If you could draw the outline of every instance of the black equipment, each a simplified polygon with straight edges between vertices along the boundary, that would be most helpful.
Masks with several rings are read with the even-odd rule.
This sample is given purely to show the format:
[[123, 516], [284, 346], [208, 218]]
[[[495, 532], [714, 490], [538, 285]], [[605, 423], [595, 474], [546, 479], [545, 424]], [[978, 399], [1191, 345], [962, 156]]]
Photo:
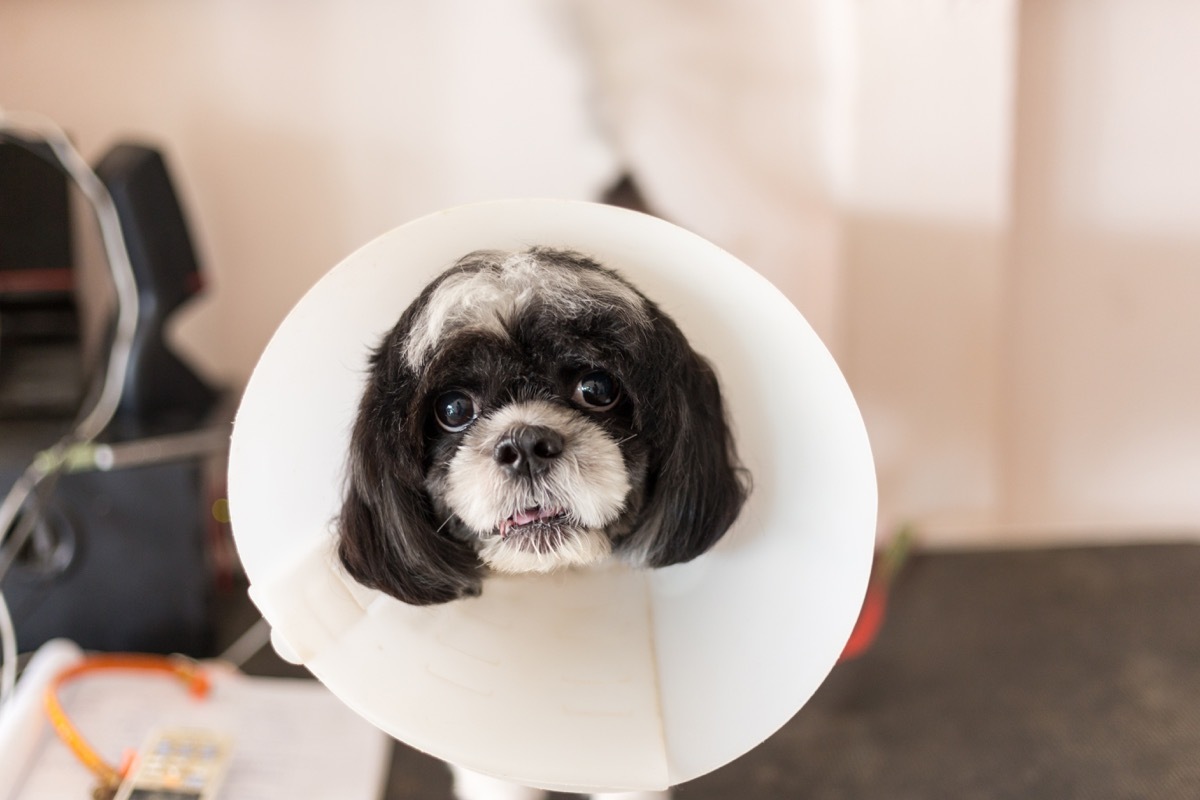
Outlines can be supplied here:
[[[31, 536], [15, 551], [11, 541], [0, 547], [0, 567], [12, 560], [0, 583], [13, 615], [20, 650], [29, 650], [54, 637], [68, 637], [86, 649], [209, 654], [211, 643], [210, 598], [213, 581], [207, 539], [211, 526], [211, 447], [162, 449], [156, 442], [185, 439], [213, 426], [218, 394], [176, 356], [163, 340], [163, 326], [172, 313], [200, 291], [200, 271], [185, 219], [161, 154], [152, 147], [119, 143], [94, 169], [113, 197], [137, 286], [138, 316], [115, 417], [97, 440], [135, 457], [106, 471], [69, 469], [46, 480], [40, 507], [32, 496], [21, 512], [36, 514]], [[6, 138], [0, 159], [0, 243], [0, 294], [0, 330], [29, 330], [30, 286], [10, 279], [19, 272], [27, 279], [43, 267], [57, 269], [57, 292], [34, 292], [35, 299], [73, 308], [74, 284], [62, 281], [63, 270], [70, 267], [70, 219], [65, 180], [43, 144]], [[25, 374], [3, 369], [20, 358], [42, 359], [45, 339], [8, 336], [0, 343], [0, 499], [34, 457], [69, 430], [81, 402], [76, 381], [74, 406], [64, 414], [61, 390], [54, 403], [35, 403], [45, 387], [31, 386]], [[78, 345], [77, 317], [59, 314], [59, 340]], [[13, 231], [32, 231], [29, 244], [13, 244]], [[107, 364], [94, 365], [93, 399]], [[2, 168], [13, 157], [25, 164], [16, 171]], [[3, 405], [4, 397], [21, 397], [18, 404]], [[42, 310], [42, 329], [51, 323]]]

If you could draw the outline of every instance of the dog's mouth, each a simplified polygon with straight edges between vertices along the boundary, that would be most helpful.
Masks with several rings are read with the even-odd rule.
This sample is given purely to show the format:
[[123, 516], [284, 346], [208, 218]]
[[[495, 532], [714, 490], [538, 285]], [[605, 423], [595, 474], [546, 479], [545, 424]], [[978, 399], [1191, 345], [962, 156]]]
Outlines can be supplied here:
[[546, 505], [520, 509], [498, 524], [490, 536], [482, 537], [479, 548], [480, 559], [490, 568], [500, 573], [547, 573], [560, 567], [589, 565], [608, 557], [612, 551], [611, 541], [603, 531], [589, 526], [572, 510], [556, 505]]
[[571, 531], [567, 524], [567, 511], [560, 507], [544, 506], [536, 506], [518, 511], [499, 524], [499, 533], [502, 542], [509, 546], [525, 552], [547, 555], [556, 551], [572, 538]]
[[545, 534], [555, 531], [565, 522], [566, 512], [562, 507], [537, 506], [519, 510], [499, 524], [499, 533], [502, 540], [506, 540], [514, 536], [526, 536], [532, 534]]

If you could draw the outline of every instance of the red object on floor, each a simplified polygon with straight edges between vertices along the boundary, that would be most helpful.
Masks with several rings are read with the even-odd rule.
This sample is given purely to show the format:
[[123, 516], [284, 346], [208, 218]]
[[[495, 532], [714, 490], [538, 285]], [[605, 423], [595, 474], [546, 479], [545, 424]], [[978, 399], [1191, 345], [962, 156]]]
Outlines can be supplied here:
[[887, 547], [876, 554], [863, 605], [855, 625], [839, 659], [839, 663], [857, 658], [865, 653], [876, 639], [886, 617], [888, 597], [892, 583], [907, 558], [911, 546], [912, 532], [909, 528], [902, 528]]
[[885, 582], [873, 577], [869, 585], [859, 617], [851, 634], [839, 658], [839, 663], [859, 657], [869, 649], [881, 629], [886, 614], [888, 587]]

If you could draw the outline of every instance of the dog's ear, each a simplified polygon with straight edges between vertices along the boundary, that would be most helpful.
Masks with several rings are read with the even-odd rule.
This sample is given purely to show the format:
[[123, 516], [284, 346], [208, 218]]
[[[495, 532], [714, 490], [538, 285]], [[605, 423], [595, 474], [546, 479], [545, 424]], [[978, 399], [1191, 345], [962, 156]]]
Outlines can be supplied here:
[[420, 425], [405, 414], [416, 389], [416, 377], [403, 365], [393, 332], [375, 354], [370, 380], [363, 396], [351, 438], [348, 484], [338, 523], [338, 555], [347, 572], [357, 581], [415, 606], [442, 603], [480, 593], [482, 564], [470, 546], [437, 530], [423, 484]]
[[750, 490], [749, 473], [739, 465], [717, 378], [710, 364], [693, 350], [672, 320], [654, 309], [657, 333], [654, 354], [643, 360], [641, 369], [649, 371], [635, 411], [641, 433], [651, 444], [651, 460], [643, 521], [624, 549], [637, 555], [645, 566], [656, 568], [689, 561], [711, 548], [734, 522]]

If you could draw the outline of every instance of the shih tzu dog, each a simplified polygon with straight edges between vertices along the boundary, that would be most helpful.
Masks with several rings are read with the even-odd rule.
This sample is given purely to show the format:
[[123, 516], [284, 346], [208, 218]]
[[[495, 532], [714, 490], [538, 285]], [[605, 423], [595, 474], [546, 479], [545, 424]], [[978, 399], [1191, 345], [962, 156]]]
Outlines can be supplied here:
[[536, 247], [525, 252], [482, 251], [469, 254], [425, 288], [375, 350], [351, 439], [348, 483], [338, 525], [338, 556], [352, 578], [410, 604], [439, 604], [479, 594], [487, 572], [538, 572], [589, 565], [614, 557], [636, 567], [656, 568], [691, 560], [709, 549], [730, 527], [747, 496], [748, 480], [737, 459], [716, 376], [708, 363], [692, 349], [673, 320], [616, 273], [575, 252]]
[[[338, 526], [338, 558], [354, 579], [412, 605], [439, 604], [479, 594], [488, 571], [538, 572], [597, 563], [614, 556], [636, 567], [655, 568], [688, 561], [709, 549], [729, 528], [745, 500], [749, 484], [737, 461], [716, 376], [667, 315], [614, 272], [575, 252], [537, 248], [519, 253], [484, 251], [469, 254], [425, 288], [375, 350], [351, 439], [348, 484]], [[460, 800], [529, 800], [543, 793], [455, 768], [455, 791]], [[665, 792], [610, 795], [628, 800], [668, 797]]]

